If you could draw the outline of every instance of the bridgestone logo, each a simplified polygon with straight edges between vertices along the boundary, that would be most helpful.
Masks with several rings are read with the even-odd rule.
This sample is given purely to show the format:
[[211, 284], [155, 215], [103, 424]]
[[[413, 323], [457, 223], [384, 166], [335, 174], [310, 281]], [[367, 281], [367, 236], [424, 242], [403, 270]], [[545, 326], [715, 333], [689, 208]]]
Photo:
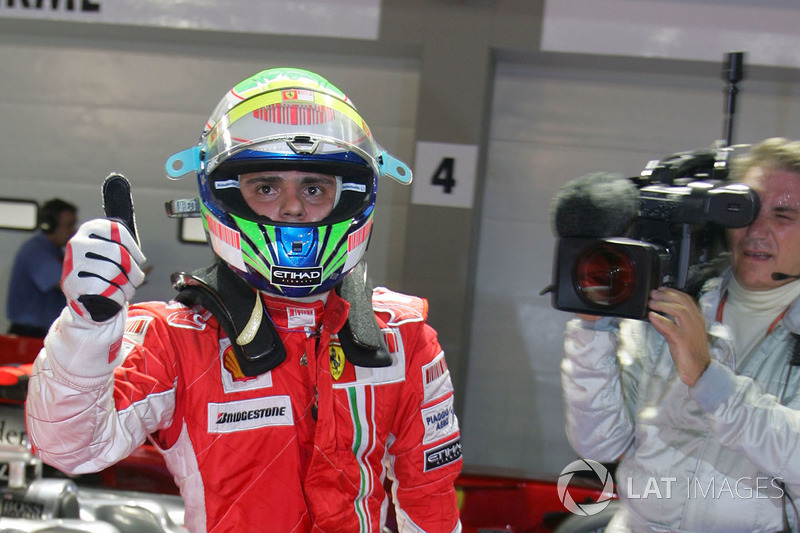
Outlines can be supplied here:
[[271, 284], [278, 286], [312, 286], [320, 284], [322, 276], [322, 267], [308, 268], [290, 268], [273, 266], [271, 272]]
[[294, 425], [290, 398], [286, 396], [272, 396], [248, 400], [224, 403], [208, 403], [208, 432], [213, 433], [227, 433], [247, 430], [270, 426], [283, 426]]
[[270, 417], [279, 416], [285, 416], [286, 408], [284, 407], [275, 407], [267, 409], [261, 409], [236, 412], [232, 413], [224, 412], [220, 413], [216, 423], [218, 424], [223, 424], [245, 420], [253, 420]]

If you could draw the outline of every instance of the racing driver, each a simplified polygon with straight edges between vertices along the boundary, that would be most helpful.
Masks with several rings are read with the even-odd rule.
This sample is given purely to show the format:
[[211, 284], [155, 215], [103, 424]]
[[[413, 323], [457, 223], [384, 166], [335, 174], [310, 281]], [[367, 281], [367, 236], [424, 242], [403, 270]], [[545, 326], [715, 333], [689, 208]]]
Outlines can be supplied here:
[[427, 301], [370, 286], [363, 257], [370, 239], [379, 176], [410, 183], [411, 171], [379, 146], [351, 101], [340, 90], [318, 75], [295, 67], [264, 70], [234, 86], [217, 105], [196, 145], [171, 157], [165, 166], [169, 177], [197, 174], [199, 200], [171, 203], [172, 215], [200, 214], [216, 260], [210, 267], [172, 275], [177, 294], [170, 302], [128, 303], [143, 280], [143, 257], [136, 234], [133, 206], [84, 223], [69, 243], [61, 284], [69, 302], [47, 336], [30, 378], [26, 417], [35, 452], [49, 465], [74, 474], [98, 471], [122, 459], [148, 440], [160, 449], [186, 503], [185, 524], [191, 532], [252, 531], [381, 531], [392, 502], [399, 531], [453, 532], [461, 529], [453, 483], [461, 468], [461, 445], [449, 371], [434, 330], [426, 323]]

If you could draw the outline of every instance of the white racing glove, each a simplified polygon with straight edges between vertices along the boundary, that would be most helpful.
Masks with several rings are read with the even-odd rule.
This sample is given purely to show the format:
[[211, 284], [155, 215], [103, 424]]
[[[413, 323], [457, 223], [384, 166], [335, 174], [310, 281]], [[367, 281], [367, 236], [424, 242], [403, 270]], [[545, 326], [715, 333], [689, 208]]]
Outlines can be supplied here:
[[95, 219], [82, 224], [77, 232], [68, 243], [62, 273], [61, 286], [71, 309], [80, 316], [95, 323], [105, 322], [117, 314], [133, 296], [136, 289], [143, 283], [145, 275], [140, 266], [146, 259], [135, 240], [125, 225], [115, 220], [105, 219]]

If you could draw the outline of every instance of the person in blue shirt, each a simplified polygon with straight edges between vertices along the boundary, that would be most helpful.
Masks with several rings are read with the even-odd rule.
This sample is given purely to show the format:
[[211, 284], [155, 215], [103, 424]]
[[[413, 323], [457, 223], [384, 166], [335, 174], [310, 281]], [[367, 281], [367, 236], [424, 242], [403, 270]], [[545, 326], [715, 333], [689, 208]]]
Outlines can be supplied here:
[[43, 338], [53, 322], [59, 315], [66, 304], [66, 300], [59, 285], [64, 257], [64, 248], [69, 239], [76, 233], [78, 208], [74, 205], [61, 199], [55, 198], [43, 204], [38, 213], [39, 232], [20, 246], [14, 261], [10, 278], [7, 305], [7, 317], [10, 323], [9, 334]]

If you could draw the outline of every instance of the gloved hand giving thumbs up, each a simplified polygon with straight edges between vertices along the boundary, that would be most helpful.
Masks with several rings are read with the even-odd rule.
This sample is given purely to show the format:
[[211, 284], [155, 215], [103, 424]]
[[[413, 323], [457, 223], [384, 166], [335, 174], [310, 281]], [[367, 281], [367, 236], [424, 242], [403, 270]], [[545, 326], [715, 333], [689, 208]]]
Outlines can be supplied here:
[[129, 183], [122, 175], [112, 174], [103, 183], [103, 197], [106, 219], [95, 219], [82, 224], [75, 236], [68, 242], [61, 280], [62, 289], [72, 310], [84, 318], [98, 323], [107, 321], [118, 313], [125, 303], [131, 300], [137, 288], [144, 282], [145, 274], [140, 267], [146, 259], [139, 247]]

